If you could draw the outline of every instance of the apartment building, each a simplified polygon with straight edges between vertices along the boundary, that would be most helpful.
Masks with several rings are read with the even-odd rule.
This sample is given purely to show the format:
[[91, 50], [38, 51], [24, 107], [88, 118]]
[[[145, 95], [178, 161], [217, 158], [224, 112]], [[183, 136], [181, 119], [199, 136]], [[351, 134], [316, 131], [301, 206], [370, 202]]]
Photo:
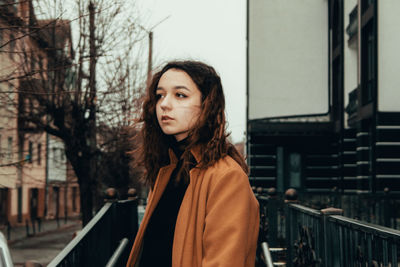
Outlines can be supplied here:
[[[62, 197], [70, 191], [70, 197], [77, 189], [76, 177], [70, 173], [70, 179], [67, 178], [67, 163], [65, 159], [59, 162], [54, 162], [51, 158], [62, 158], [63, 152], [62, 143], [55, 138], [51, 137], [43, 131], [39, 131], [25, 119], [24, 114], [32, 115], [37, 105], [32, 95], [36, 93], [45, 93], [51, 84], [54, 74], [48, 70], [54, 66], [54, 58], [58, 45], [63, 45], [61, 50], [65, 51], [65, 43], [71, 42], [69, 24], [65, 24], [61, 31], [69, 33], [69, 36], [56, 37], [57, 44], [51, 44], [50, 36], [46, 27], [51, 24], [47, 21], [41, 21], [36, 19], [31, 1], [20, 1], [2, 0], [0, 6], [0, 113], [0, 225], [9, 222], [13, 225], [48, 216], [53, 216], [49, 209], [54, 203], [61, 207], [69, 206], [63, 204], [65, 199], [72, 203], [71, 199]], [[52, 198], [52, 191], [61, 192], [61, 197]], [[60, 170], [56, 175], [54, 170]], [[72, 189], [66, 190], [67, 185]], [[57, 215], [64, 216], [65, 212]], [[52, 155], [54, 151], [58, 155]], [[58, 199], [62, 199], [61, 205]], [[78, 208], [74, 211], [79, 213]], [[56, 184], [52, 183], [56, 179]], [[72, 204], [70, 208], [72, 214]]]

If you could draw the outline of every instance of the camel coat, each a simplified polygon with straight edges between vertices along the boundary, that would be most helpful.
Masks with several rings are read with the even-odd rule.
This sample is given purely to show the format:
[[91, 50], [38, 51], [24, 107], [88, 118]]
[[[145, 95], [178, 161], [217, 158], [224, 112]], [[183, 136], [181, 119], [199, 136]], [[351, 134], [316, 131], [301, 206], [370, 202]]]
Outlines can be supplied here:
[[[172, 267], [247, 267], [254, 266], [259, 226], [259, 208], [258, 203], [251, 190], [247, 176], [236, 162], [230, 156], [226, 156], [207, 169], [193, 168], [190, 172], [190, 181], [180, 207], [176, 223], [174, 235], [172, 257]], [[171, 164], [160, 169], [154, 188], [149, 194], [147, 206], [126, 266], [131, 267], [138, 266], [145, 231], [151, 216], [162, 194], [177, 163], [177, 159], [170, 149], [170, 160]], [[195, 149], [191, 151], [198, 163], [201, 159], [198, 151]], [[157, 251], [154, 251], [154, 256], [157, 257]]]

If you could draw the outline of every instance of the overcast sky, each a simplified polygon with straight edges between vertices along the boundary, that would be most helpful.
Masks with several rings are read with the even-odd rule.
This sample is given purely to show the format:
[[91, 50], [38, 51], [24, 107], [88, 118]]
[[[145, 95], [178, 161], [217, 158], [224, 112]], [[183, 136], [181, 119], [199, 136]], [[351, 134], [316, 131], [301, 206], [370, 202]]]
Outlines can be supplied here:
[[144, 17], [143, 22], [144, 26], [150, 28], [169, 16], [170, 17], [154, 28], [153, 59], [157, 66], [169, 60], [176, 59], [194, 59], [203, 61], [213, 66], [221, 76], [225, 94], [227, 119], [229, 124], [228, 131], [232, 132], [233, 142], [239, 142], [244, 139], [246, 112], [246, 0], [234, 0], [228, 1], [218, 0], [138, 0], [135, 7], [140, 9], [140, 13]]

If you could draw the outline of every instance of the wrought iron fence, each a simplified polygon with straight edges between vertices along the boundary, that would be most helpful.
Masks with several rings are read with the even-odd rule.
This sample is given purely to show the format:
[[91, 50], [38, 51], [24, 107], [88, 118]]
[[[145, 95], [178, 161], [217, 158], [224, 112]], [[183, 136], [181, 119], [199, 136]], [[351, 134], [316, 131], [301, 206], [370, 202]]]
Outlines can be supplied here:
[[285, 226], [285, 221], [284, 202], [282, 197], [275, 195], [270, 195], [266, 196], [262, 195], [258, 195], [257, 197], [260, 207], [260, 220], [259, 239], [259, 243], [268, 242], [268, 245], [272, 247], [282, 247], [286, 245]]
[[107, 202], [95, 216], [79, 233], [53, 260], [48, 266], [52, 267], [59, 266], [89, 267], [92, 266], [125, 266], [129, 253], [129, 249], [132, 245], [138, 228], [137, 200], [121, 200], [119, 201]]
[[328, 251], [325, 260], [326, 266], [400, 266], [400, 231], [359, 221], [341, 216], [328, 216], [326, 220], [325, 232]]
[[398, 266], [398, 262], [400, 251], [400, 231], [393, 229], [348, 218], [338, 214], [342, 213], [341, 209], [330, 208], [321, 210], [316, 210], [297, 204], [289, 203], [287, 207], [287, 226], [288, 256], [288, 266], [307, 266], [311, 267], [322, 266], [342, 267], [353, 266]]
[[400, 194], [388, 191], [372, 193], [368, 192], [352, 192], [339, 193], [332, 190], [332, 192], [326, 192], [322, 194], [316, 193], [310, 194], [310, 193], [299, 195], [299, 201], [305, 206], [320, 210], [329, 207], [333, 207], [342, 208], [344, 216], [355, 219], [395, 229], [400, 230]]
[[[291, 193], [285, 195], [285, 201], [282, 197], [270, 193], [274, 190], [259, 190], [256, 195], [260, 205], [260, 213], [261, 217], [260, 224], [259, 253], [261, 253], [262, 242], [267, 242], [270, 247], [278, 246], [286, 248], [286, 266], [306, 267], [316, 267], [379, 266], [400, 266], [400, 231], [365, 221], [365, 219], [397, 227], [395, 215], [389, 215], [388, 213], [396, 214], [396, 197], [385, 194], [377, 197], [372, 195], [354, 196], [345, 195], [335, 199], [330, 193], [322, 196], [331, 201], [326, 205], [320, 205], [321, 209], [315, 209], [315, 195], [312, 202], [309, 198], [308, 204], [313, 203], [314, 208], [304, 206], [296, 198], [296, 192], [291, 188]], [[325, 207], [335, 203], [339, 203], [351, 210], [350, 214], [357, 218], [363, 219], [363, 221], [343, 216], [346, 212], [342, 209]], [[346, 201], [351, 201], [353, 205], [344, 205]]]

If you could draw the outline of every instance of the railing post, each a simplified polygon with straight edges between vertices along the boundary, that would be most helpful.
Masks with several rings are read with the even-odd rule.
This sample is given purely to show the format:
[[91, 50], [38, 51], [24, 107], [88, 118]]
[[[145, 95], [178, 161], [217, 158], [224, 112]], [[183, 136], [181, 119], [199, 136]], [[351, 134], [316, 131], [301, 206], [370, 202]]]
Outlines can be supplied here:
[[105, 194], [104, 201], [105, 203], [109, 202], [113, 202], [118, 200], [118, 193], [115, 188], [108, 188], [105, 190]]
[[296, 190], [292, 188], [289, 189], [285, 191], [285, 216], [286, 242], [287, 252], [288, 252], [286, 261], [288, 265], [288, 267], [292, 267], [293, 265], [293, 247], [295, 236], [294, 237], [295, 229], [291, 226], [296, 226], [295, 222], [294, 221], [295, 219], [290, 209], [290, 204], [294, 203], [298, 203], [298, 195]]
[[[336, 258], [337, 259], [338, 258], [334, 256], [341, 254], [334, 250], [340, 249], [340, 246], [336, 246], [332, 245], [332, 229], [329, 228], [328, 221], [328, 217], [332, 215], [343, 215], [343, 210], [341, 209], [330, 207], [331, 208], [322, 209], [321, 211], [323, 223], [322, 227], [322, 231], [323, 241], [322, 243], [324, 247], [323, 252], [324, 253], [322, 266], [336, 266], [331, 260]], [[335, 236], [333, 238], [337, 238], [339, 237]]]
[[128, 193], [128, 200], [136, 200], [138, 199], [137, 194], [137, 192], [135, 188], [129, 188], [127, 195]]
[[268, 225], [268, 242], [271, 247], [277, 247], [278, 227], [277, 221], [279, 216], [278, 211], [278, 205], [277, 194], [276, 189], [273, 187], [268, 189], [267, 194], [268, 192], [268, 201], [267, 205], [268, 205], [267, 211]]
[[[137, 231], [139, 226], [138, 223], [138, 199], [137, 192], [135, 188], [130, 188], [128, 191], [128, 200], [132, 200], [134, 201], [134, 205], [131, 206], [132, 208], [131, 212], [130, 210], [131, 218], [131, 222], [130, 224], [132, 228], [133, 226], [133, 230], [132, 232], [136, 234]], [[131, 237], [130, 238], [131, 240]], [[133, 240], [132, 241], [133, 243]]]
[[383, 208], [384, 214], [384, 226], [389, 227], [391, 227], [391, 215], [393, 211], [391, 210], [389, 197], [390, 191], [388, 187], [385, 187], [384, 190]]
[[[134, 188], [130, 188], [128, 191], [128, 200], [131, 200], [131, 202], [127, 208], [126, 212], [129, 214], [125, 214], [124, 218], [126, 218], [123, 223], [125, 230], [126, 228], [124, 237], [127, 237], [129, 241], [121, 257], [121, 262], [125, 263], [129, 257], [130, 249], [133, 245], [134, 240], [139, 226], [138, 213], [138, 201], [137, 190]], [[122, 263], [121, 266], [123, 265]]]

